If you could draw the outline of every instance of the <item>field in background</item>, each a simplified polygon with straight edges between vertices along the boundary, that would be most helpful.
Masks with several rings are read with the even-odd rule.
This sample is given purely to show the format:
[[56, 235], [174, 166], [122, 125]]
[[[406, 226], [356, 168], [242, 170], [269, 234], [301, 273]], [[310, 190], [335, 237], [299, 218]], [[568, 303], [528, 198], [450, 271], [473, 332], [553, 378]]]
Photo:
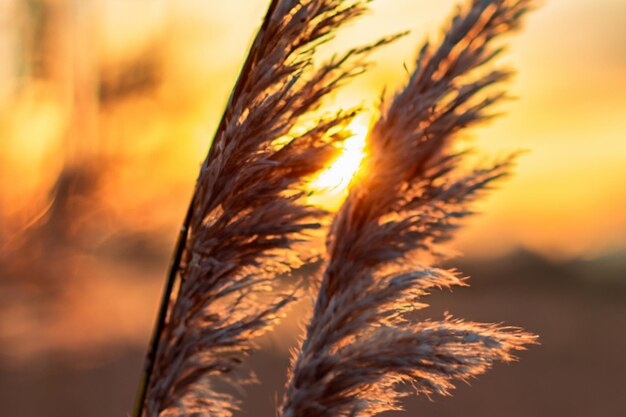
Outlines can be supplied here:
[[[564, 415], [575, 417], [623, 415], [626, 409], [622, 396], [623, 380], [626, 369], [626, 337], [622, 331], [626, 320], [626, 287], [623, 280], [626, 270], [625, 253], [590, 261], [551, 262], [536, 254], [526, 251], [518, 251], [505, 257], [485, 260], [464, 260], [458, 264], [462, 270], [473, 276], [472, 287], [434, 295], [430, 300], [433, 306], [423, 313], [439, 318], [444, 311], [469, 319], [488, 321], [497, 318], [541, 334], [541, 345], [523, 353], [521, 363], [501, 365], [472, 383], [472, 387], [461, 386], [452, 398], [412, 398], [407, 407], [414, 414], [446, 416], [547, 416]], [[86, 320], [94, 320], [94, 325], [79, 330], [82, 337], [95, 339], [86, 345], [46, 350], [25, 360], [5, 357], [0, 366], [0, 415], [27, 417], [44, 415], [50, 417], [86, 416], [99, 417], [125, 415], [131, 408], [152, 318], [150, 313], [155, 309], [159, 283], [157, 279], [145, 280], [136, 274], [117, 288], [110, 288], [96, 304], [81, 312], [73, 312]], [[298, 321], [306, 312], [301, 307], [293, 311], [276, 332], [263, 339], [261, 352], [251, 358], [250, 364], [264, 384], [245, 387], [242, 416], [271, 417], [285, 377], [289, 356], [288, 349], [295, 343], [299, 328]], [[134, 313], [135, 331], [117, 339], [106, 327], [100, 328], [107, 319], [113, 323], [129, 320]], [[127, 291], [129, 287], [140, 285], [144, 291]]]

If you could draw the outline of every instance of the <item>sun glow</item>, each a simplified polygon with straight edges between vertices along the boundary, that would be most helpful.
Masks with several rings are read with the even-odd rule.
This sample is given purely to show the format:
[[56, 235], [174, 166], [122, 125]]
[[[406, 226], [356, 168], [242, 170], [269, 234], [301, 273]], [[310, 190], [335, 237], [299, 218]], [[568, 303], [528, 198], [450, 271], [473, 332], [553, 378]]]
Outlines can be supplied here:
[[338, 206], [345, 196], [349, 184], [352, 179], [359, 169], [362, 160], [365, 155], [365, 141], [368, 131], [367, 125], [360, 120], [355, 120], [350, 124], [349, 129], [352, 133], [352, 136], [345, 140], [342, 145], [342, 150], [338, 157], [331, 162], [329, 166], [311, 181], [310, 186], [312, 193], [312, 203], [330, 208]]

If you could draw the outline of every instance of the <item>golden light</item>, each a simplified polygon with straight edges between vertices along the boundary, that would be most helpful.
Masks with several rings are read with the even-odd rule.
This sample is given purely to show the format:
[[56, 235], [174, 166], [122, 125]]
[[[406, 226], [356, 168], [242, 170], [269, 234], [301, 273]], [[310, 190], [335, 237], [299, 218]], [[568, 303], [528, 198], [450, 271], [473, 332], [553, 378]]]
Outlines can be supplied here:
[[365, 142], [368, 131], [367, 123], [360, 119], [355, 119], [349, 126], [349, 130], [354, 134], [343, 142], [341, 152], [337, 158], [331, 162], [329, 166], [311, 181], [310, 188], [312, 193], [311, 198], [311, 203], [328, 208], [335, 208], [339, 206], [347, 193], [347, 189], [350, 182], [359, 169], [362, 160], [365, 155]]

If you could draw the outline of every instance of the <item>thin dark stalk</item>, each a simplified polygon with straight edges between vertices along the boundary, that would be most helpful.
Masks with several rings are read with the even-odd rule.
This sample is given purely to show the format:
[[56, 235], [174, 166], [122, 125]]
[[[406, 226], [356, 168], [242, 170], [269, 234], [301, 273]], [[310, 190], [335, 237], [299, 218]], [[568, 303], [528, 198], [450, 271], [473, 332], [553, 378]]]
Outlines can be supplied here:
[[171, 259], [165, 284], [162, 295], [156, 321], [154, 327], [145, 361], [144, 370], [139, 385], [132, 417], [141, 417], [145, 400], [148, 385], [154, 366], [155, 357], [164, 327], [171, 295], [176, 282], [185, 245], [187, 239], [189, 226], [192, 216], [194, 204], [193, 197], [189, 206], [182, 226], [181, 226]]
[[[158, 312], [145, 361], [144, 370], [139, 384], [132, 417], [142, 417], [147, 389], [154, 367], [155, 357], [164, 328], [171, 297], [178, 275], [194, 209], [197, 191], [195, 189], [179, 232], [177, 240], [173, 250], [166, 280], [164, 287]], [[251, 48], [237, 79], [236, 83], [227, 103], [214, 137], [219, 137], [226, 125], [229, 115], [230, 104], [240, 95], [244, 87], [244, 83], [256, 60], [255, 48]], [[269, 6], [258, 34], [264, 34], [279, 0], [272, 0]], [[210, 146], [207, 161], [211, 158], [213, 146]], [[256, 36], [254, 43], [259, 42], [260, 36]]]

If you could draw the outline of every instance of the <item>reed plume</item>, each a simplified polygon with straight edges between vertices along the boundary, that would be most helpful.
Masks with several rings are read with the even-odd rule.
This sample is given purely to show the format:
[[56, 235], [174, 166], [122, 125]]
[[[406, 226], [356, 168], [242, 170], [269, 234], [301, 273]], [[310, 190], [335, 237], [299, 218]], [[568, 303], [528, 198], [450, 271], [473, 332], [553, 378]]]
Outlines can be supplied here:
[[230, 99], [208, 155], [203, 163], [188, 216], [189, 232], [182, 240], [184, 247], [179, 266], [175, 257], [173, 272], [180, 270], [180, 285], [170, 305], [162, 332], [157, 332], [158, 344], [147, 388], [145, 403], [139, 400], [140, 408], [145, 404], [145, 416], [152, 417], [163, 415], [196, 415], [229, 416], [236, 407], [235, 398], [211, 388], [211, 378], [219, 374], [224, 377], [240, 364], [253, 347], [252, 339], [271, 327], [284, 307], [296, 298], [293, 289], [277, 289], [276, 278], [300, 266], [305, 260], [294, 247], [306, 239], [309, 232], [317, 227], [325, 212], [304, 204], [304, 180], [325, 166], [338, 150], [336, 145], [348, 135], [345, 128], [357, 111], [351, 110], [320, 117], [311, 129], [297, 134], [291, 129], [303, 119], [310, 118], [325, 97], [352, 77], [362, 72], [367, 65], [364, 57], [373, 49], [393, 40], [395, 36], [385, 38], [374, 44], [354, 49], [319, 66], [313, 64], [313, 55], [317, 46], [332, 37], [335, 30], [366, 11], [366, 1], [322, 0], [274, 0], [256, 37]]
[[464, 381], [486, 371], [494, 362], [514, 360], [513, 352], [535, 342], [535, 337], [517, 328], [468, 322], [447, 316], [441, 321], [418, 321], [413, 313], [427, 306], [420, 300], [433, 289], [464, 285], [465, 280], [456, 272], [427, 265], [445, 259], [440, 244], [450, 238], [462, 219], [471, 214], [470, 203], [495, 181], [509, 172], [515, 156], [467, 172], [459, 166], [466, 153], [453, 150], [451, 145], [459, 131], [490, 118], [489, 110], [506, 95], [502, 91], [486, 92], [509, 78], [510, 71], [490, 68], [489, 62], [503, 50], [493, 42], [518, 27], [532, 4], [532, 0], [473, 0], [466, 6], [457, 9], [438, 44], [425, 43], [419, 52], [415, 68], [405, 86], [384, 109], [368, 135], [365, 158], [360, 173], [353, 180], [349, 194], [336, 216], [328, 238], [328, 257], [313, 312], [305, 337], [293, 361], [281, 410], [282, 417], [308, 417], [367, 416], [401, 408], [399, 398], [407, 393], [403, 388], [410, 387], [415, 393], [447, 395], [457, 381]]

